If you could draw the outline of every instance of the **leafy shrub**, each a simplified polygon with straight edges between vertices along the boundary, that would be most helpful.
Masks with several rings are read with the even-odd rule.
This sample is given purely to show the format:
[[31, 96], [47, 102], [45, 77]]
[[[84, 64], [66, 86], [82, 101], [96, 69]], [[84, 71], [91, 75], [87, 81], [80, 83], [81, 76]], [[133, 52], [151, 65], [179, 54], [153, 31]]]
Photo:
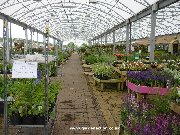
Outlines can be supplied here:
[[93, 64], [98, 62], [97, 57], [98, 56], [93, 55], [89, 55], [85, 57], [86, 64]]
[[[108, 65], [105, 63], [97, 63], [92, 66], [92, 70], [97, 78], [99, 77], [107, 77], [107, 79], [113, 78], [112, 77], [114, 71], [112, 66]], [[102, 78], [98, 78], [100, 79]]]

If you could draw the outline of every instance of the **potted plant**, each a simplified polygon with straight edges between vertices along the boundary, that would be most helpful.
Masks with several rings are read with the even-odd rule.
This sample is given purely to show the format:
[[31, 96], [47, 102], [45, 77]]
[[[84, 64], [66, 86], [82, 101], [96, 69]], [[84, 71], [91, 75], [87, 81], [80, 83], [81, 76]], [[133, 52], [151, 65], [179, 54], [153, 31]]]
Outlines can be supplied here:
[[11, 103], [9, 106], [9, 111], [8, 111], [10, 118], [10, 124], [13, 125], [21, 125], [22, 123], [22, 117], [20, 115], [18, 111], [18, 109], [15, 105]]

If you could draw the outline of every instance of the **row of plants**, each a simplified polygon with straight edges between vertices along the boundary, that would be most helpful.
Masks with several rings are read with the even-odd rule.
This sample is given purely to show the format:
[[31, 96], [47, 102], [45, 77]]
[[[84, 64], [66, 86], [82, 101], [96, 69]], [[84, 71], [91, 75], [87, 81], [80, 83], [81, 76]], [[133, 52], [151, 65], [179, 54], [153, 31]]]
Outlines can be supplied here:
[[180, 71], [180, 60], [168, 60], [167, 63], [167, 68], [170, 68], [172, 70], [176, 70]]
[[[7, 73], [10, 74], [12, 73], [12, 64], [8, 64], [7, 69]], [[0, 63], [0, 74], [3, 74], [4, 72], [4, 70], [3, 63]]]
[[99, 79], [104, 80], [112, 79], [113, 77], [114, 71], [113, 66], [109, 65], [106, 63], [96, 63], [92, 65], [92, 70], [94, 74], [95, 77]]
[[[8, 81], [8, 96], [12, 97], [13, 101], [9, 104], [8, 109], [9, 115], [11, 119], [11, 124], [43, 124], [44, 122], [45, 106], [44, 102], [45, 98], [44, 89], [44, 77], [35, 79], [12, 79]], [[50, 81], [48, 88], [48, 108], [49, 112], [51, 112], [55, 104], [57, 96], [58, 93], [61, 88], [61, 84], [59, 81], [55, 82], [56, 81]], [[36, 121], [39, 120], [41, 121]]]
[[180, 131], [180, 114], [175, 113], [171, 111], [170, 106], [171, 101], [173, 96], [172, 94], [169, 94], [165, 96], [154, 96], [150, 98], [146, 99], [143, 99], [139, 101], [136, 100], [135, 95], [131, 94], [132, 95], [126, 95], [123, 100], [123, 103], [121, 111], [121, 116], [122, 124], [124, 128], [124, 134], [133, 135], [179, 135]]
[[68, 57], [70, 57], [72, 52], [70, 51], [64, 50], [58, 53], [58, 65], [59, 65], [64, 61], [68, 59]]
[[167, 68], [166, 68], [162, 71], [151, 70], [143, 71], [128, 71], [128, 80], [131, 82], [136, 84], [137, 85], [143, 85], [153, 87], [166, 87], [167, 83], [167, 80], [169, 80], [172, 86], [176, 86], [174, 87], [180, 86], [180, 72], [174, 70], [174, 71], [171, 70]]
[[[7, 81], [8, 83], [8, 99], [12, 99], [12, 102], [9, 102], [8, 110], [10, 118], [11, 118], [11, 124], [35, 124], [33, 123], [39, 124], [43, 124], [45, 119], [44, 118], [44, 108], [45, 110], [44, 103], [44, 96], [45, 98], [44, 91], [44, 87], [45, 65], [39, 63], [38, 66], [37, 79], [13, 79], [9, 77]], [[61, 83], [58, 81], [50, 81], [50, 82], [48, 86], [48, 109], [50, 113], [54, 107], [56, 100], [56, 98], [58, 93], [61, 88]], [[52, 76], [57, 76], [57, 66], [55, 65], [55, 61], [53, 61], [48, 64], [49, 68], [49, 75]], [[3, 76], [0, 76], [0, 98], [3, 99], [4, 97], [4, 80]], [[3, 109], [4, 104], [1, 104], [1, 108]], [[3, 113], [3, 112], [4, 111], [0, 112]]]
[[112, 63], [115, 59], [116, 61], [116, 57], [112, 55], [112, 50], [109, 48], [108, 48], [101, 46], [95, 46], [91, 47], [86, 45], [85, 43], [80, 49], [79, 47], [78, 53], [80, 54], [81, 58], [85, 60], [86, 64], [92, 64], [102, 62]]
[[84, 59], [87, 65], [88, 64], [89, 65], [102, 62], [107, 63], [111, 63], [117, 59], [112, 55], [108, 55], [104, 54], [100, 55], [94, 54], [90, 54], [92, 55], [89, 55], [85, 57], [84, 58]]
[[154, 69], [159, 71], [163, 70], [163, 69], [165, 66], [165, 64], [159, 64], [155, 62], [145, 63], [140, 61], [134, 62], [122, 62], [114, 61], [113, 66], [118, 67], [119, 70], [122, 71], [142, 71]]

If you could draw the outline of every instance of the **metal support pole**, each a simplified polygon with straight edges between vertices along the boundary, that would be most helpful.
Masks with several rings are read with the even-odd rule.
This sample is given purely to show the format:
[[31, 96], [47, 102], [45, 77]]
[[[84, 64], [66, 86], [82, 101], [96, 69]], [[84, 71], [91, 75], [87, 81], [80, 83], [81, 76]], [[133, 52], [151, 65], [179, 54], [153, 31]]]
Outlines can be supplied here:
[[88, 42], [89, 46], [92, 46], [92, 41], [90, 39]]
[[131, 47], [132, 49], [131, 45], [132, 46], [131, 44], [131, 40], [132, 36], [131, 35], [132, 31], [131, 26], [132, 26], [130, 21], [129, 26], [129, 53], [131, 53]]
[[49, 22], [47, 19], [46, 24], [46, 33], [44, 37], [45, 37], [45, 81], [44, 96], [45, 96], [44, 101], [45, 117], [45, 121], [44, 134], [46, 135], [50, 134], [48, 132], [48, 88], [49, 78], [48, 63], [48, 53], [49, 47], [48, 49], [49, 39]]
[[38, 36], [38, 31], [37, 33], [37, 46], [39, 49], [39, 45]]
[[10, 24], [10, 31], [9, 29], [10, 35], [10, 58], [12, 58], [13, 49], [12, 44], [13, 44], [12, 35], [11, 26], [11, 22]]
[[63, 41], [60, 42], [61, 46], [61, 52], [63, 49]]
[[48, 71], [49, 73], [48, 68], [48, 47], [49, 39], [48, 35], [45, 35], [45, 84], [44, 93], [45, 99], [44, 104], [45, 108], [44, 106], [45, 110], [45, 130], [44, 128], [45, 133], [43, 134], [48, 135], [48, 87], [49, 79], [49, 75]]
[[4, 121], [5, 135], [8, 135], [8, 110], [7, 95], [7, 78], [8, 80], [7, 75], [7, 63], [8, 65], [7, 60], [7, 52], [6, 54], [8, 43], [8, 22], [5, 18], [3, 21], [3, 58], [4, 68], [3, 66], [4, 70]]
[[151, 17], [151, 27], [150, 42], [150, 61], [153, 61], [154, 60], [154, 56], [155, 44], [155, 34], [156, 20], [156, 14], [157, 4], [154, 4], [152, 8]]
[[31, 43], [29, 49], [29, 54], [32, 54], [32, 43], [33, 45], [32, 38], [32, 30], [31, 33]]
[[33, 43], [32, 34], [32, 30], [31, 33], [31, 39], [30, 50], [30, 54], [32, 54], [32, 49]]
[[103, 44], [102, 39], [102, 35], [101, 38], [101, 46]]
[[115, 52], [115, 47], [116, 49], [115, 40], [115, 31], [113, 31], [113, 55]]
[[127, 20], [126, 23], [126, 54], [130, 53], [129, 52], [129, 42], [130, 44], [129, 39], [129, 31], [130, 27], [129, 24], [129, 20]]
[[24, 54], [27, 54], [27, 51], [30, 49], [28, 45], [28, 33], [26, 28], [25, 31], [25, 43], [26, 41], [24, 48]]
[[107, 34], [105, 34], [105, 45], [107, 45]]
[[57, 41], [55, 46], [56, 52], [56, 66], [58, 66], [58, 53], [59, 45], [59, 41]]
[[[7, 34], [7, 45], [6, 52], [7, 62], [9, 62], [10, 58], [10, 48], [9, 35], [9, 25], [7, 24], [7, 32], [6, 30]], [[6, 22], [8, 23], [10, 22]]]

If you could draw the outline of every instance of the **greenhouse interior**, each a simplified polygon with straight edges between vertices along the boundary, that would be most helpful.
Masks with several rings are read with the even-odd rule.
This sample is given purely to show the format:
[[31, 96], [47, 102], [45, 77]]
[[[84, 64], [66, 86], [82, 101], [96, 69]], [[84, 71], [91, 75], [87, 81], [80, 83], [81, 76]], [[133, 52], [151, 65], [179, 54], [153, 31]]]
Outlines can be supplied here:
[[0, 135], [180, 135], [180, 22], [180, 0], [1, 0], [0, 3], [0, 106]]

